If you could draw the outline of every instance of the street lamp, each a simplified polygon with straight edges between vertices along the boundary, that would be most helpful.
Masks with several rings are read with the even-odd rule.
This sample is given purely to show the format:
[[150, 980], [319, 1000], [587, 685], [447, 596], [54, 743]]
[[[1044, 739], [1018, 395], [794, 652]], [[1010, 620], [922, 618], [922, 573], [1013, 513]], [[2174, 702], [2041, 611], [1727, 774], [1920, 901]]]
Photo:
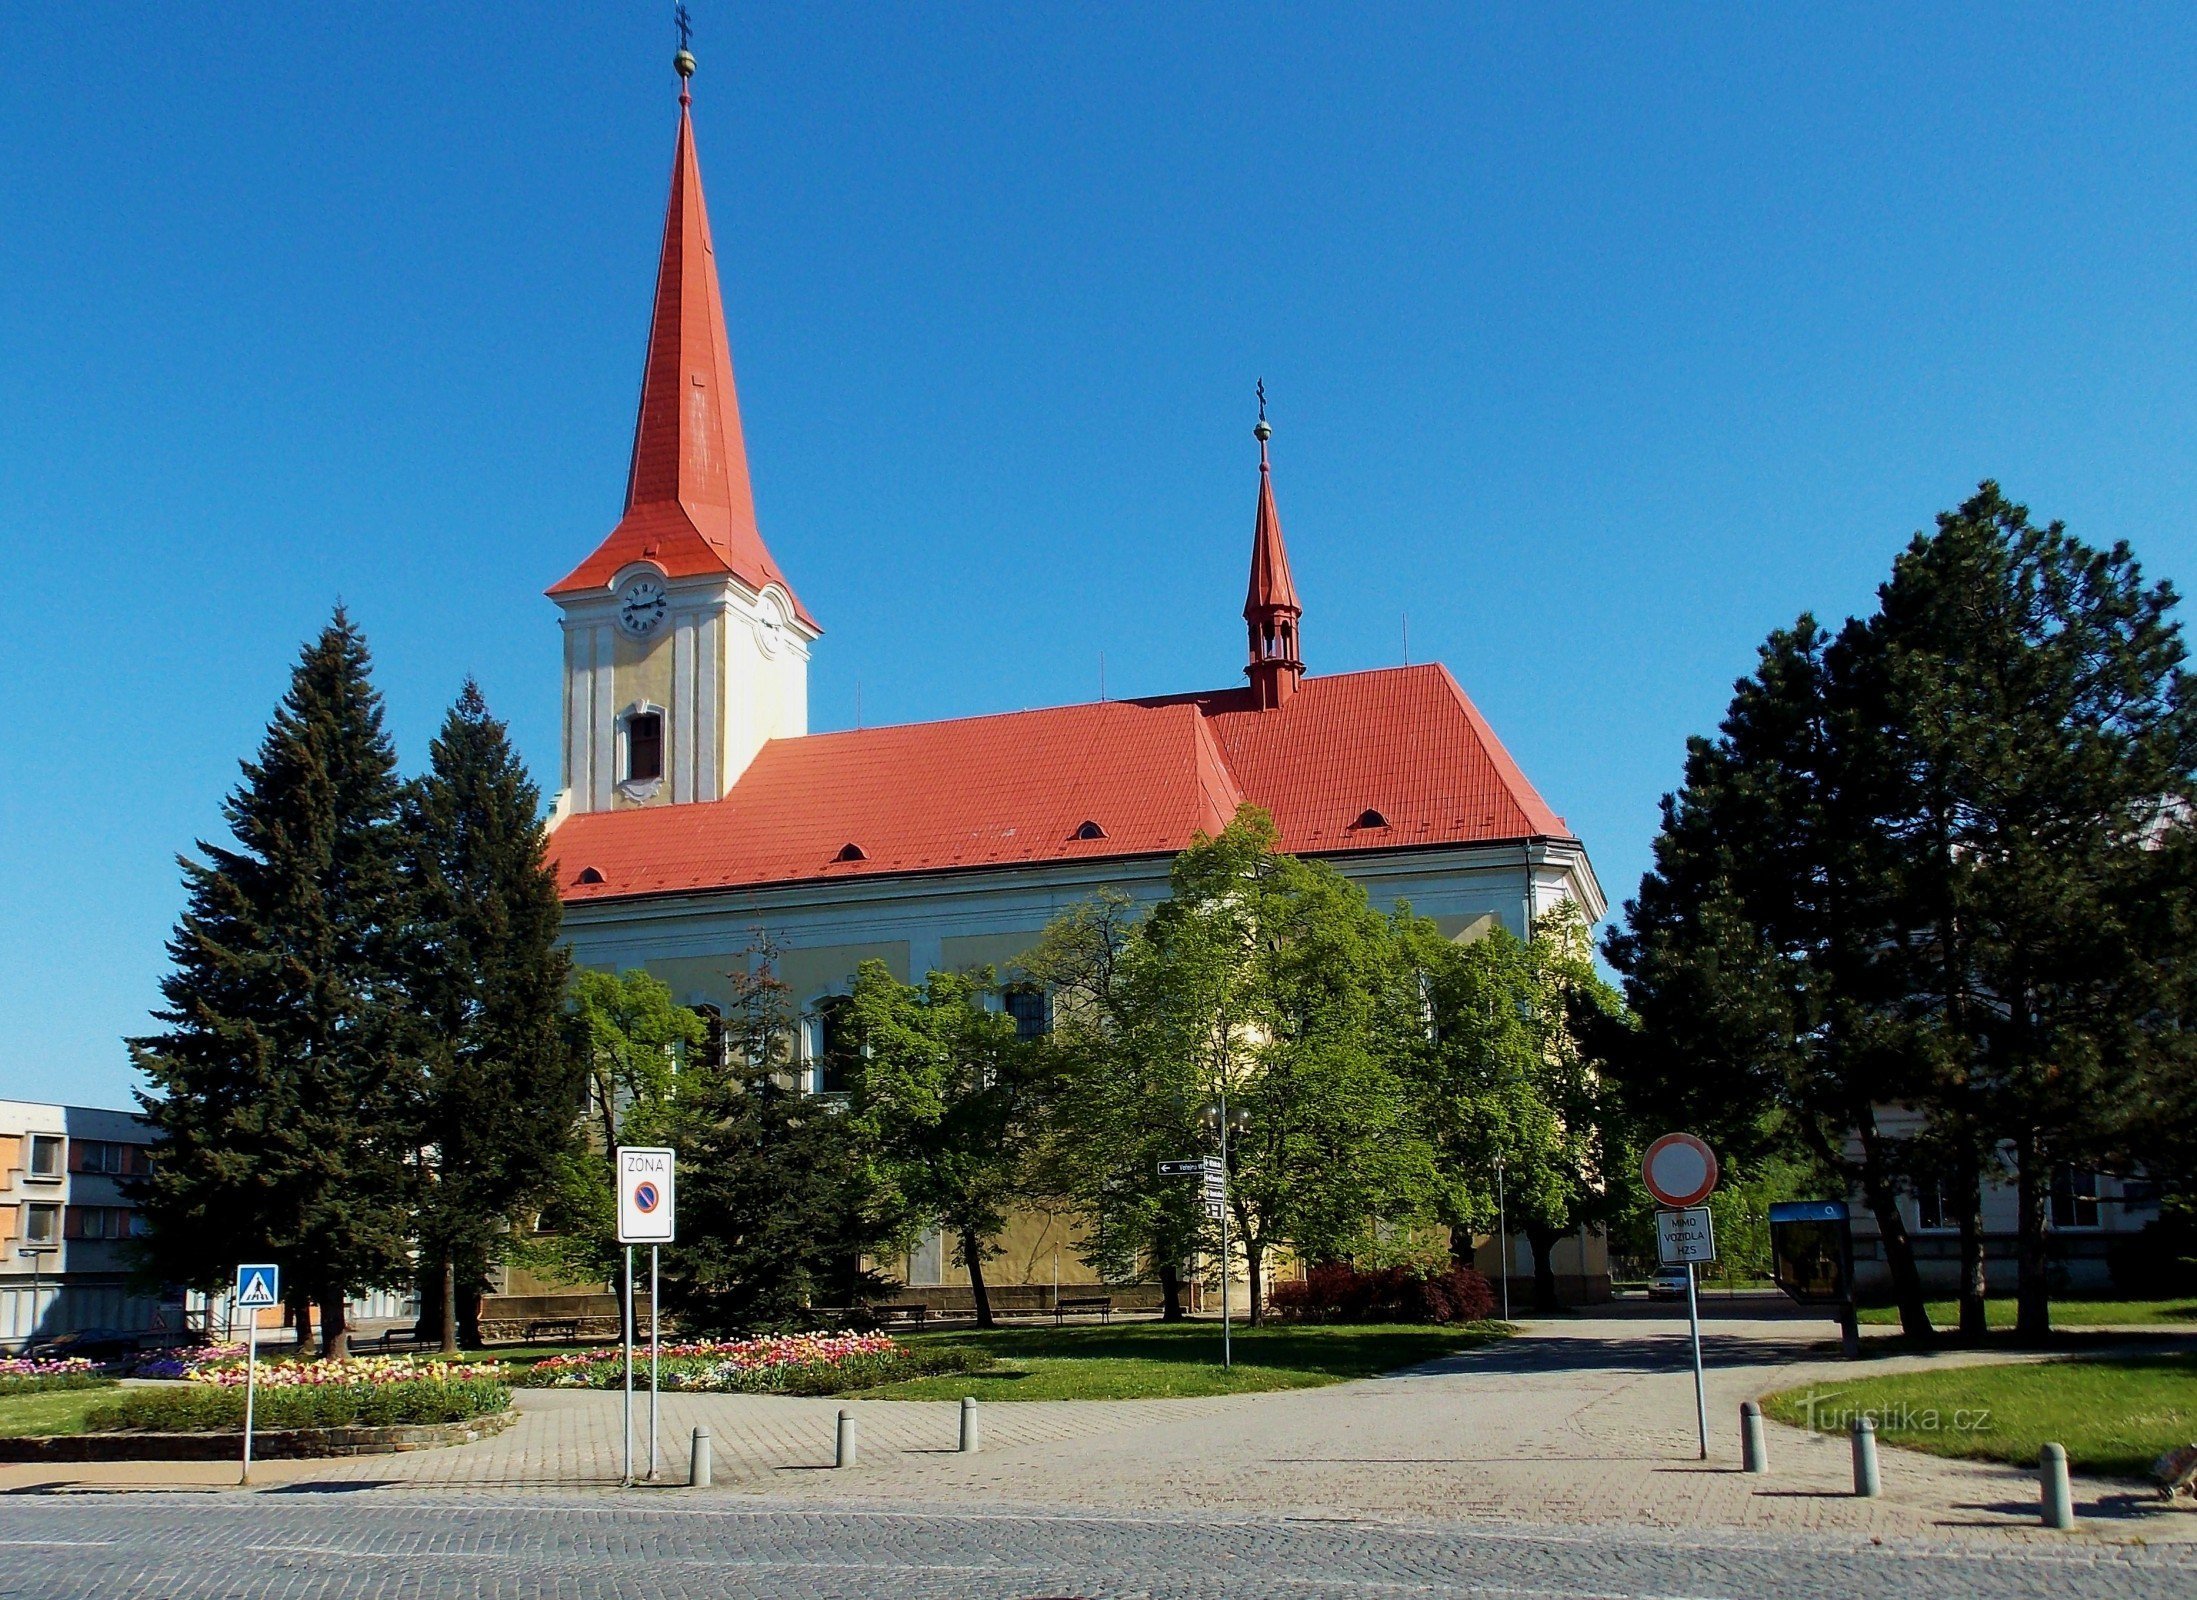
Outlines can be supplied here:
[[1509, 1282], [1511, 1264], [1507, 1235], [1507, 1198], [1505, 1184], [1506, 1159], [1498, 1154], [1493, 1163], [1498, 1183], [1499, 1211], [1499, 1242], [1502, 1309], [1503, 1319], [1507, 1322], [1511, 1317]]
[[40, 1323], [41, 1269], [41, 1257], [50, 1254], [59, 1255], [59, 1246], [20, 1246], [18, 1253], [20, 1257], [31, 1259], [32, 1265], [32, 1293], [29, 1321], [23, 1347], [26, 1354], [37, 1335]]
[[1230, 1282], [1232, 1258], [1230, 1231], [1228, 1143], [1231, 1131], [1241, 1132], [1249, 1126], [1249, 1113], [1240, 1107], [1232, 1111], [1227, 1107], [1224, 1083], [1218, 1094], [1202, 1108], [1201, 1119], [1208, 1132], [1217, 1134], [1219, 1142], [1220, 1192], [1219, 1209], [1222, 1233], [1221, 1259], [1223, 1330], [1223, 1370], [1232, 1367]]

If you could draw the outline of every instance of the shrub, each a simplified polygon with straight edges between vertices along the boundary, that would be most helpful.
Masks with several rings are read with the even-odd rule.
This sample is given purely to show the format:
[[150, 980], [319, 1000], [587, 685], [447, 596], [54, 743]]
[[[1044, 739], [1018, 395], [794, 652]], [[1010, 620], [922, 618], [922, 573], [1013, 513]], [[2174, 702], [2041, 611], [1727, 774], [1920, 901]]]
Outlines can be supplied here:
[[[278, 1429], [431, 1424], [462, 1421], [508, 1409], [511, 1395], [504, 1385], [490, 1381], [421, 1379], [405, 1382], [339, 1385], [327, 1384], [264, 1388], [256, 1394], [254, 1428]], [[213, 1432], [241, 1429], [246, 1391], [241, 1387], [192, 1384], [185, 1386], [125, 1390], [114, 1400], [93, 1407], [84, 1418], [87, 1431]]]
[[1457, 1265], [1438, 1272], [1415, 1271], [1401, 1266], [1364, 1272], [1348, 1263], [1336, 1262], [1311, 1267], [1302, 1281], [1276, 1283], [1269, 1293], [1268, 1308], [1279, 1320], [1302, 1322], [1423, 1322], [1443, 1324], [1484, 1320], [1493, 1313], [1495, 1294], [1484, 1276]]

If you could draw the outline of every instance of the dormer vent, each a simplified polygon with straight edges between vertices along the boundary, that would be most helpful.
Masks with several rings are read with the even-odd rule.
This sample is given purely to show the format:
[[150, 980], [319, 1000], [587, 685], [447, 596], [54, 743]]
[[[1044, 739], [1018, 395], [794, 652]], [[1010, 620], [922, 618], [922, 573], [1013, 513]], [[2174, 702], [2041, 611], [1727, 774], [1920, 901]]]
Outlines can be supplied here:
[[592, 865], [582, 869], [579, 873], [576, 881], [583, 885], [602, 885], [606, 880], [603, 873]]
[[1369, 807], [1360, 813], [1351, 826], [1355, 830], [1387, 829], [1390, 825], [1389, 820], [1383, 812], [1376, 808]]
[[857, 843], [850, 841], [841, 847], [834, 859], [841, 862], [857, 862], [869, 860], [868, 853]]
[[1086, 819], [1074, 832], [1072, 837], [1077, 840], [1097, 840], [1109, 837], [1106, 830], [1094, 820]]

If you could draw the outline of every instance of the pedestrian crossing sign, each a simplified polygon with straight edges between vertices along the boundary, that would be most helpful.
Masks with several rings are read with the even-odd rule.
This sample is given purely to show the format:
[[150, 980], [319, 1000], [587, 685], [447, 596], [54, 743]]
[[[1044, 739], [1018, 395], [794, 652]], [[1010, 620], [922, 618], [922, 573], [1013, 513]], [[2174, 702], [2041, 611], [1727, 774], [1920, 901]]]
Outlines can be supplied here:
[[270, 1307], [280, 1304], [279, 1283], [279, 1266], [274, 1264], [240, 1265], [236, 1270], [234, 1302], [239, 1309]]

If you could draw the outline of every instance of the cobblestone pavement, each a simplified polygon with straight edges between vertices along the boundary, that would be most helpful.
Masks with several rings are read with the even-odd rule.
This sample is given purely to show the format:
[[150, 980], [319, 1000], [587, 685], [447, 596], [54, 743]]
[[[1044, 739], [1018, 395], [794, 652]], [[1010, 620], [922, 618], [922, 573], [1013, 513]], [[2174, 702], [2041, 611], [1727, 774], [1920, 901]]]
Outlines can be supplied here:
[[[1846, 1443], [1772, 1426], [1772, 1474], [1753, 1478], [1736, 1470], [1738, 1401], [1788, 1384], [1817, 1383], [1829, 1394], [1850, 1378], [1824, 1323], [1727, 1315], [1707, 1324], [1712, 1459], [1696, 1461], [1693, 1396], [1681, 1321], [1666, 1315], [1583, 1318], [1534, 1324], [1524, 1336], [1395, 1377], [1313, 1390], [1189, 1401], [992, 1404], [982, 1408], [984, 1451], [954, 1454], [955, 1405], [864, 1401], [852, 1405], [862, 1433], [858, 1467], [829, 1471], [837, 1401], [667, 1394], [662, 1405], [666, 1477], [683, 1480], [690, 1430], [706, 1424], [715, 1436], [716, 1489], [681, 1498], [686, 1505], [890, 1503], [968, 1508], [1471, 1521], [1969, 1541], [2058, 1550], [2197, 1539], [2197, 1514], [2171, 1510], [2124, 1484], [2077, 1482], [2080, 1534], [2050, 1534], [2037, 1526], [2035, 1477], [2025, 1472], [1885, 1449], [1882, 1498], [1854, 1499]], [[263, 1464], [254, 1475], [281, 1488], [400, 1488], [419, 1493], [610, 1489], [620, 1476], [618, 1396], [530, 1391], [517, 1426], [479, 1445], [399, 1456]], [[228, 1470], [216, 1464], [0, 1468], [0, 1489], [20, 1492], [75, 1483], [217, 1484]], [[1874, 1373], [1911, 1363], [1895, 1358], [1868, 1363]]]
[[965, 1597], [1276, 1597], [1459, 1595], [1594, 1600], [1850, 1600], [1857, 1596], [2184, 1600], [2197, 1591], [2197, 1549], [1957, 1543], [1819, 1536], [1396, 1522], [1154, 1513], [1021, 1513], [910, 1506], [745, 1506], [654, 1492], [428, 1495], [364, 1492], [73, 1495], [0, 1501], [0, 1594], [24, 1600], [394, 1600], [439, 1596], [510, 1600], [771, 1596], [775, 1600]]

